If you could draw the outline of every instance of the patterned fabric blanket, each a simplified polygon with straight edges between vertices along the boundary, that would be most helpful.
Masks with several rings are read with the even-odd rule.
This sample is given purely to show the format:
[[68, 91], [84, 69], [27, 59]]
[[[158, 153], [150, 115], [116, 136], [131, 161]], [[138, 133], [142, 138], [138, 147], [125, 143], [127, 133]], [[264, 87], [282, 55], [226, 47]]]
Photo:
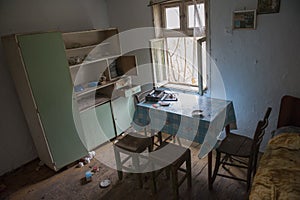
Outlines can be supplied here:
[[249, 199], [252, 200], [262, 199], [266, 200], [285, 199], [291, 200], [295, 199], [300, 199], [300, 133], [283, 133], [278, 135], [270, 140], [266, 151], [263, 155], [259, 163], [259, 167], [253, 181], [252, 187]]

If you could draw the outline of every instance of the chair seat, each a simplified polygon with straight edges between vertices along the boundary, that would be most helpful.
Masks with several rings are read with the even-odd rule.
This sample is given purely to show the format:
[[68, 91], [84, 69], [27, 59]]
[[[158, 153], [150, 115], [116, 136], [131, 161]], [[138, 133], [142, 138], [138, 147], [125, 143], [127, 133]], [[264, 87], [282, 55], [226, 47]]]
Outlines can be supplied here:
[[[179, 187], [186, 179], [188, 188], [191, 188], [192, 184], [191, 179], [192, 181], [191, 174], [191, 153], [189, 148], [185, 148], [174, 144], [168, 143], [164, 143], [152, 153], [151, 151], [150, 159], [153, 165], [151, 166], [153, 167], [157, 165], [167, 170], [167, 176], [169, 176], [169, 172], [171, 173], [172, 187], [174, 195], [174, 199], [179, 199]], [[162, 170], [155, 170], [157, 171], [152, 171], [152, 175], [153, 193], [156, 193], [157, 189], [156, 188], [156, 176], [158, 176]], [[178, 176], [178, 171], [184, 172], [184, 176]], [[182, 168], [182, 166], [185, 162], [185, 168]]]
[[253, 144], [253, 139], [243, 136], [232, 133], [230, 133], [221, 143], [219, 147], [216, 150], [222, 153], [230, 154], [231, 155], [235, 156], [246, 157], [250, 156], [251, 152], [252, 142]]
[[141, 153], [148, 147], [152, 144], [152, 139], [151, 137], [147, 137], [134, 133], [129, 133], [120, 140], [118, 140], [115, 144], [115, 146], [128, 151], [136, 153]]
[[185, 154], [186, 151], [188, 151], [188, 148], [186, 148], [170, 143], [163, 143], [161, 146], [156, 149], [156, 151], [152, 152], [151, 153], [150, 158], [154, 159], [157, 163], [165, 164], [169, 164], [174, 165], [180, 161], [181, 159], [182, 161], [182, 155]]

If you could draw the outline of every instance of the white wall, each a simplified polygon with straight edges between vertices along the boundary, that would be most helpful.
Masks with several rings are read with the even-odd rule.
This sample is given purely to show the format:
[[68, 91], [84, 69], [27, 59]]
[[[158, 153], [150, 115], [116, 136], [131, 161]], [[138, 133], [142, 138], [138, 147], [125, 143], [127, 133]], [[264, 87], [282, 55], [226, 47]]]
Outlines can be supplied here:
[[[274, 107], [271, 116], [271, 122], [269, 126], [269, 130], [273, 130], [276, 126], [280, 101], [281, 97], [286, 94], [293, 95], [300, 97], [300, 81], [299, 77], [300, 71], [300, 11], [300, 0], [287, 0], [281, 1], [281, 5], [280, 12], [275, 14], [266, 14], [257, 16], [257, 30], [233, 30], [232, 32], [229, 30], [232, 25], [232, 13], [234, 10], [255, 9], [257, 1], [245, 0], [229, 0], [225, 1], [221, 0], [211, 0], [211, 41], [212, 57], [219, 69], [223, 79], [226, 91], [227, 99], [233, 100], [239, 129], [247, 135], [252, 136], [258, 119], [262, 118], [267, 106]], [[216, 82], [212, 79], [212, 90], [218, 90], [215, 87]], [[265, 144], [270, 135], [268, 131], [264, 141]]]
[[[231, 31], [232, 23], [232, 12], [235, 10], [252, 9], [256, 9], [257, 1], [249, 0], [210, 0], [211, 20], [211, 37], [212, 59], [217, 64], [220, 74], [223, 79], [226, 92], [226, 98], [233, 101], [236, 113], [238, 128], [241, 133], [245, 135], [252, 136], [257, 122], [262, 117], [268, 106], [272, 106], [271, 120], [267, 131], [273, 130], [276, 126], [279, 107], [281, 97], [286, 94], [300, 96], [300, 80], [298, 77], [300, 73], [300, 41], [298, 38], [300, 34], [300, 12], [298, 12], [300, 5], [300, 0], [287, 0], [281, 1], [281, 5], [280, 12], [275, 14], [266, 14], [257, 16], [257, 30], [235, 30]], [[148, 26], [152, 26], [152, 15], [151, 10], [147, 5], [149, 0], [108, 0], [108, 14], [111, 26], [117, 27], [122, 31], [134, 28]], [[218, 81], [212, 80], [211, 90], [213, 95], [218, 96], [219, 85]], [[264, 143], [269, 139], [270, 135], [268, 131], [265, 137]], [[218, 74], [214, 71], [212, 71], [212, 78]], [[149, 59], [145, 55], [143, 59]]]
[[[44, 1], [36, 0], [2, 0], [0, 3], [0, 35], [2, 36], [7, 34], [42, 31], [56, 30], [63, 31], [82, 30], [96, 28], [105, 28], [109, 27], [106, 2], [105, 0], [87, 0], [83, 1], [63, 0], [65, 1], [55, 0]], [[0, 95], [1, 102], [0, 107], [1, 111], [0, 118], [0, 148], [1, 146], [0, 157], [1, 162], [0, 171], [0, 176], [4, 173], [12, 170], [36, 158], [37, 154], [30, 135], [12, 80], [5, 62], [3, 54], [2, 44], [0, 41], [0, 75], [1, 91]]]
[[152, 12], [151, 7], [146, 6], [149, 4], [149, 0], [122, 0], [124, 1], [118, 0], [108, 0], [107, 3], [109, 20], [111, 27], [116, 27], [120, 30], [118, 31], [123, 31], [135, 28], [144, 27], [151, 27], [153, 26], [152, 19]]
[[[149, 4], [149, 0], [108, 0], [107, 2], [109, 21], [111, 27], [117, 27], [121, 35], [121, 44], [123, 50], [127, 48], [133, 48], [137, 45], [143, 46], [147, 46], [147, 47], [131, 53], [131, 54], [136, 56], [138, 65], [139, 65], [138, 69], [139, 75], [134, 81], [135, 84], [149, 83], [153, 83], [152, 74], [151, 60], [150, 56], [149, 41], [154, 38], [154, 32], [148, 29], [146, 30], [142, 30], [139, 28], [148, 27], [153, 27], [152, 16], [152, 11], [151, 7], [146, 6]], [[122, 38], [126, 38], [123, 40], [122, 42]]]

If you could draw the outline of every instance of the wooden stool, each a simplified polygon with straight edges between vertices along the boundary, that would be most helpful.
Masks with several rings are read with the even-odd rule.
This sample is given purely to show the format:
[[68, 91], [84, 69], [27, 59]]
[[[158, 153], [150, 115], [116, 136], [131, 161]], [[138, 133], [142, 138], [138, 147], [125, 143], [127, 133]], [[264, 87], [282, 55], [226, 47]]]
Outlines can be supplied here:
[[[152, 179], [152, 187], [153, 193], [157, 193], [156, 182], [156, 177], [164, 170], [166, 170], [168, 174], [171, 172], [172, 189], [174, 194], [174, 199], [178, 199], [179, 195], [179, 188], [182, 183], [187, 179], [187, 185], [190, 189], [192, 185], [191, 170], [191, 154], [190, 149], [186, 148], [170, 143], [166, 143], [160, 147], [155, 151], [150, 153], [150, 159], [154, 170], [155, 165], [162, 166], [167, 165], [161, 169], [163, 170], [157, 170], [152, 171], [151, 175]], [[178, 171], [184, 172], [185, 174], [181, 180], [178, 180]], [[186, 166], [185, 169], [180, 167], [185, 163]]]
[[[130, 171], [134, 170], [137, 174], [139, 181], [139, 187], [142, 188], [143, 184], [142, 177], [141, 173], [139, 173], [141, 169], [139, 159], [140, 155], [139, 154], [143, 152], [144, 152], [147, 148], [149, 152], [151, 152], [153, 148], [153, 138], [149, 137], [143, 137], [143, 136], [136, 133], [130, 133], [120, 139], [115, 141], [113, 146], [115, 155], [116, 162], [118, 173], [119, 180], [122, 180], [123, 176], [122, 168], [123, 169]], [[131, 158], [132, 160], [132, 164], [134, 168], [134, 169], [129, 168], [123, 165]], [[121, 153], [126, 154], [127, 156], [122, 162], [121, 158]]]

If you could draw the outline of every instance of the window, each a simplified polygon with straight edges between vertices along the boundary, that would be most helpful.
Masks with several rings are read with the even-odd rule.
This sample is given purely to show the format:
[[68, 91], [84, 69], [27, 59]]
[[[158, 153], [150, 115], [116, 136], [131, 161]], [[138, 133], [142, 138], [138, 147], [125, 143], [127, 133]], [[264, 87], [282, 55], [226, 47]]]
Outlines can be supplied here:
[[166, 29], [180, 29], [180, 21], [179, 6], [175, 6], [177, 7], [173, 7], [165, 8], [165, 17]]
[[204, 3], [200, 3], [202, 4], [196, 4], [197, 10], [198, 8], [199, 16], [199, 20], [195, 19], [195, 5], [188, 5], [188, 28], [200, 27], [202, 24], [205, 28], [205, 16]]
[[188, 86], [190, 88], [198, 89], [202, 93], [203, 89], [207, 89], [207, 75], [206, 40], [205, 27], [206, 23], [205, 14], [205, 4], [201, 1], [194, 2], [196, 1], [172, 1], [172, 3], [164, 3], [154, 6], [153, 5], [154, 26], [163, 28], [156, 33], [157, 39], [151, 41], [152, 57], [153, 68], [155, 85], [159, 87], [168, 83], [184, 86]]

